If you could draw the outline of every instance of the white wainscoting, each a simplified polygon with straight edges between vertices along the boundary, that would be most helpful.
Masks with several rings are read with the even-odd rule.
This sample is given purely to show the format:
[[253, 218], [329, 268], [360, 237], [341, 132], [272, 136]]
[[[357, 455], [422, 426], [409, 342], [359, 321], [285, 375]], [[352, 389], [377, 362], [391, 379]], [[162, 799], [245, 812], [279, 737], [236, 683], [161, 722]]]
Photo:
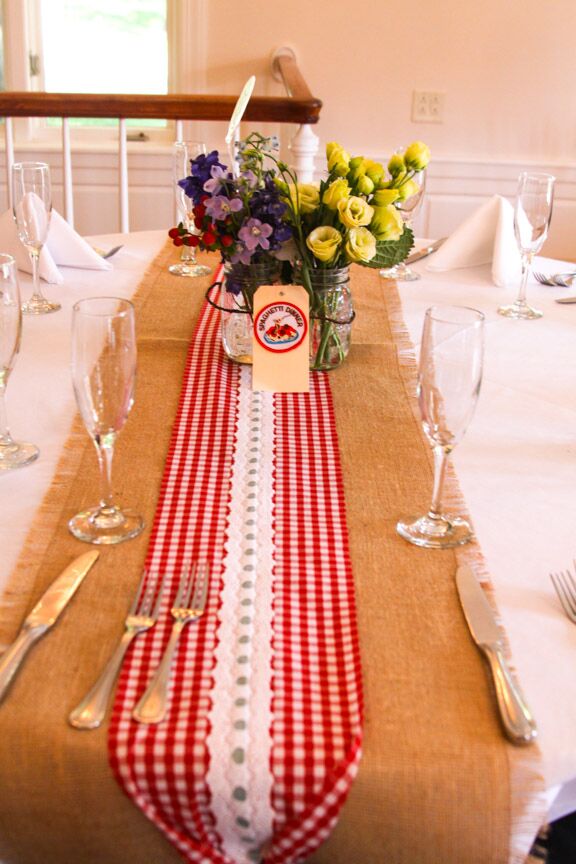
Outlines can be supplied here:
[[[501, 194], [513, 202], [518, 174], [523, 170], [542, 171], [553, 173], [557, 177], [555, 204], [550, 234], [544, 251], [549, 256], [576, 261], [576, 164], [554, 164], [543, 162], [509, 162], [436, 157], [430, 168], [424, 205], [414, 227], [418, 236], [435, 237], [448, 235], [475, 209], [494, 194]], [[112, 146], [96, 150], [73, 151], [74, 207], [76, 228], [82, 235], [109, 233], [119, 230], [118, 171], [117, 154]], [[168, 229], [174, 224], [174, 204], [172, 188], [171, 153], [168, 147], [133, 144], [129, 146], [130, 213], [131, 230]], [[25, 153], [16, 151], [16, 158], [45, 160], [51, 165], [54, 189], [54, 207], [63, 212], [61, 154], [52, 150], [31, 150], [29, 144]], [[7, 206], [5, 172], [0, 167], [0, 198], [3, 208]], [[317, 159], [318, 173], [324, 169], [323, 146]], [[384, 155], [366, 154], [380, 161], [384, 160]]]

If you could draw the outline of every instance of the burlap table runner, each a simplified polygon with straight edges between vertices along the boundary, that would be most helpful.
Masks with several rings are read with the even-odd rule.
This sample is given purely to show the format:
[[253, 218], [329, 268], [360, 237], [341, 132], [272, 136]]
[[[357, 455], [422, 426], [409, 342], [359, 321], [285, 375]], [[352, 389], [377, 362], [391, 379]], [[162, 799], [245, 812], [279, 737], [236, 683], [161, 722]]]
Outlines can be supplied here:
[[[482, 661], [469, 638], [454, 588], [455, 553], [420, 550], [397, 538], [394, 527], [399, 514], [418, 512], [428, 500], [431, 483], [430, 459], [409, 395], [412, 372], [392, 328], [398, 313], [396, 292], [371, 272], [355, 268], [353, 285], [357, 311], [353, 348], [347, 363], [331, 376], [341, 448], [365, 680], [366, 719], [363, 763], [337, 828], [327, 843], [310, 859], [317, 864], [423, 864], [521, 861], [521, 854], [510, 849], [510, 833], [534, 835], [540, 819], [535, 747], [522, 751], [507, 744], [501, 734]], [[19, 864], [122, 864], [179, 862], [179, 855], [120, 791], [107, 764], [107, 727], [87, 733], [68, 728], [66, 717], [92, 683], [122, 631], [123, 618], [138, 581], [147, 546], [148, 531], [140, 539], [106, 550], [53, 633], [37, 646], [0, 711], [0, 855]], [[151, 526], [179, 392], [189, 337], [209, 280], [176, 280], [165, 271], [175, 251], [168, 246], [152, 265], [137, 293], [139, 371], [136, 406], [119, 441], [113, 480], [120, 500], [141, 510]], [[12, 639], [28, 609], [66, 563], [86, 548], [67, 533], [66, 521], [75, 511], [99, 497], [94, 447], [77, 421], [58, 470], [0, 607], [0, 643]]]

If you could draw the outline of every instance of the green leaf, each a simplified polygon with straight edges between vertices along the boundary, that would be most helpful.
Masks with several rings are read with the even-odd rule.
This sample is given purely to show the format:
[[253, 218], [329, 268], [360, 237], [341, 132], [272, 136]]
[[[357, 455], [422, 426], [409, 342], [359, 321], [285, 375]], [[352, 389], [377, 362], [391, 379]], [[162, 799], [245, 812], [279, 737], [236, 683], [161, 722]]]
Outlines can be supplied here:
[[414, 244], [414, 237], [413, 232], [410, 228], [405, 227], [402, 236], [396, 241], [377, 241], [376, 247], [377, 251], [375, 256], [368, 262], [364, 266], [381, 269], [391, 267], [405, 260]]

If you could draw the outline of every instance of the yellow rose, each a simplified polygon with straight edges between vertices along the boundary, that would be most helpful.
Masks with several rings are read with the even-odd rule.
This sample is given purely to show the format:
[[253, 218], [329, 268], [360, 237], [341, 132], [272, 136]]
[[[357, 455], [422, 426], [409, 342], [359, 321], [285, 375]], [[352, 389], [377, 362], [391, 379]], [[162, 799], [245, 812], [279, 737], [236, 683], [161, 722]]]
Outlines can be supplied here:
[[379, 184], [382, 179], [384, 175], [384, 169], [382, 165], [372, 160], [366, 160], [366, 174], [375, 186]]
[[351, 196], [347, 199], [341, 199], [338, 203], [337, 207], [341, 222], [348, 228], [353, 228], [361, 226], [365, 226], [369, 224], [373, 215], [373, 209], [364, 199], [357, 196]]
[[396, 191], [399, 193], [398, 198], [399, 200], [403, 201], [415, 195], [419, 192], [420, 188], [419, 184], [413, 179], [407, 179]]
[[359, 227], [353, 228], [349, 231], [345, 247], [348, 258], [354, 262], [369, 262], [376, 254], [376, 238], [366, 227]]
[[346, 152], [342, 146], [334, 142], [332, 142], [327, 145], [326, 150], [328, 165], [328, 169], [330, 173], [334, 172], [339, 176], [345, 177], [349, 169], [350, 155]]
[[295, 186], [292, 183], [289, 188], [290, 199], [296, 212], [307, 213], [311, 213], [319, 206], [320, 202], [319, 188], [314, 184], [308, 184], [300, 183]]
[[342, 236], [338, 230], [329, 226], [320, 226], [312, 231], [308, 236], [305, 243], [317, 259], [327, 264], [335, 258], [342, 243]]
[[349, 162], [349, 172], [348, 179], [354, 183], [362, 176], [366, 174], [366, 166], [367, 160], [361, 156], [353, 157]]
[[356, 186], [356, 191], [361, 194], [365, 195], [369, 195], [373, 192], [374, 188], [374, 183], [367, 174], [363, 174], [358, 180]]
[[420, 141], [416, 141], [409, 145], [404, 154], [404, 161], [409, 170], [420, 171], [426, 168], [430, 160], [430, 151], [427, 145]]
[[396, 189], [380, 189], [375, 192], [372, 200], [372, 204], [378, 207], [383, 207], [391, 204], [399, 198], [399, 191]]
[[391, 177], [395, 178], [401, 175], [406, 172], [406, 166], [403, 157], [399, 154], [394, 154], [390, 159], [387, 167]]
[[329, 209], [336, 210], [339, 201], [348, 197], [350, 193], [350, 189], [345, 178], [341, 177], [333, 181], [326, 189], [323, 194], [322, 201]]
[[400, 212], [392, 205], [381, 207], [374, 208], [374, 216], [370, 225], [370, 230], [378, 240], [395, 241], [399, 239], [403, 232], [404, 228], [404, 224]]

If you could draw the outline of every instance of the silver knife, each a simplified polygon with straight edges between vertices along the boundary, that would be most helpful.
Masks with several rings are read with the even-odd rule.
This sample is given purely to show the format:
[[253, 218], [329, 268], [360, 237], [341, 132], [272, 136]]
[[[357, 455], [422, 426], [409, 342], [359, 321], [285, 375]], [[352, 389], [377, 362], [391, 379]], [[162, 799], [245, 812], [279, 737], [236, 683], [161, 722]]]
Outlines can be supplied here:
[[512, 743], [522, 745], [531, 743], [537, 737], [537, 728], [531, 713], [518, 687], [512, 678], [504, 653], [500, 633], [491, 607], [480, 584], [469, 567], [463, 565], [457, 569], [456, 582], [463, 610], [474, 641], [484, 653], [490, 665], [495, 687], [497, 701], [503, 726], [507, 736]]
[[0, 658], [0, 701], [2, 700], [22, 661], [30, 648], [56, 621], [99, 556], [99, 552], [94, 550], [83, 554], [77, 558], [60, 574], [46, 591], [25, 620], [17, 637]]
[[403, 263], [410, 264], [422, 259], [437, 251], [447, 238], [445, 237], [437, 240], [427, 246], [408, 256]]

